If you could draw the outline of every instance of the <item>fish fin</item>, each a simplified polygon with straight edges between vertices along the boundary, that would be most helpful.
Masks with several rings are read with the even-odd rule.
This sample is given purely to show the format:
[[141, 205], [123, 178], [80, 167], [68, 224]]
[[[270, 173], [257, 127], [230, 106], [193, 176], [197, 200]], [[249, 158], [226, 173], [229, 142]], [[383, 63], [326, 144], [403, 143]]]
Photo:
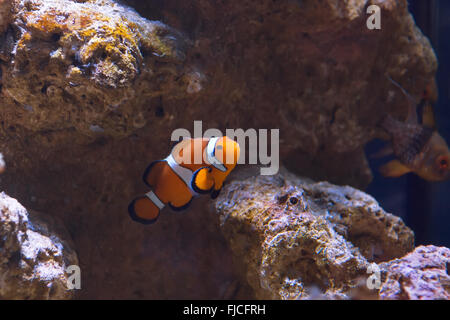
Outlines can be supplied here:
[[388, 156], [394, 153], [394, 151], [391, 145], [388, 145], [382, 148], [378, 151], [370, 155], [370, 158], [374, 159], [381, 158]]
[[129, 204], [128, 209], [129, 214], [132, 219], [137, 222], [144, 224], [151, 224], [155, 222], [158, 218], [160, 214], [160, 210], [147, 196], [142, 196], [135, 199]]
[[223, 181], [225, 180], [215, 180], [216, 183], [212, 192], [211, 193], [211, 198], [214, 199], [218, 197], [222, 189], [225, 182]]
[[158, 177], [161, 171], [160, 171], [165, 164], [165, 160], [158, 160], [154, 161], [148, 166], [144, 172], [143, 176], [143, 180], [146, 185], [151, 188], [155, 186]]
[[211, 168], [209, 167], [203, 167], [194, 172], [194, 173], [191, 180], [191, 186], [194, 191], [200, 194], [206, 194], [210, 192], [214, 186], [214, 180], [211, 175]]
[[418, 119], [416, 107], [419, 104], [417, 100], [412, 97], [399, 83], [394, 80], [388, 75], [387, 74], [387, 78], [398, 88], [399, 88], [408, 101], [408, 110], [407, 114], [406, 123], [416, 124], [418, 123]]
[[428, 101], [424, 104], [422, 112], [422, 124], [430, 128], [435, 128], [436, 126], [435, 118], [434, 115], [433, 108], [430, 102]]
[[219, 195], [222, 189], [222, 188], [218, 189], [216, 190], [215, 188], [211, 193], [211, 199], [216, 199]]
[[185, 203], [180, 205], [175, 205], [170, 202], [168, 204], [171, 209], [175, 211], [182, 211], [187, 209], [190, 205], [192, 201], [193, 197], [191, 196], [189, 200]]
[[410, 169], [404, 165], [398, 160], [393, 160], [379, 168], [380, 173], [385, 177], [399, 177], [407, 173], [411, 172], [411, 169]]

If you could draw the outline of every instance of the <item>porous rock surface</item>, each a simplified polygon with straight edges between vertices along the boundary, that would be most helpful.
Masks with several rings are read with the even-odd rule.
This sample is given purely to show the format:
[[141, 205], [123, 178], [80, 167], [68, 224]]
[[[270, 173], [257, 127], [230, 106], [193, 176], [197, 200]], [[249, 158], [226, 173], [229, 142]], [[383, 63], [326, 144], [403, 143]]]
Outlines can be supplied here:
[[382, 275], [385, 279], [380, 290], [380, 298], [392, 300], [428, 300], [433, 299], [450, 300], [450, 277], [449, 273], [450, 263], [450, 248], [440, 247], [429, 245], [427, 246], [420, 246], [404, 257], [380, 264], [380, 268], [383, 270]]
[[[20, 204], [14, 199], [1, 192], [0, 197], [0, 299], [72, 299], [74, 292], [69, 286], [69, 275], [66, 271], [69, 266], [78, 264], [77, 255], [71, 246], [71, 242], [60, 223], [55, 226], [51, 222], [51, 217], [44, 220], [37, 213], [31, 214]], [[60, 234], [67, 237], [62, 239]]]
[[[130, 8], [119, 5], [109, 0], [66, 1], [55, 0], [37, 1], [24, 0], [13, 2], [14, 20], [4, 37], [3, 46], [3, 58], [6, 63], [2, 69], [3, 95], [7, 99], [6, 104], [16, 108], [14, 113], [8, 113], [5, 122], [33, 132], [71, 130], [90, 136], [100, 132], [106, 135], [128, 135], [146, 124], [144, 102], [154, 96], [158, 97], [169, 91], [171, 87], [181, 87], [174, 78], [182, 78], [180, 64], [185, 56], [182, 36], [162, 23], [149, 21], [141, 17]], [[8, 117], [20, 115], [15, 121]]]
[[351, 289], [356, 287], [358, 280], [366, 274], [369, 263], [385, 261], [405, 255], [414, 248], [414, 234], [399, 218], [384, 211], [373, 198], [362, 192], [347, 186], [342, 187], [323, 182], [315, 183], [307, 179], [301, 179], [283, 170], [280, 174], [273, 176], [259, 176], [231, 182], [223, 191], [214, 206], [220, 216], [221, 227], [237, 262], [241, 264], [245, 279], [254, 290], [256, 297], [260, 299], [352, 298]]
[[[166, 157], [170, 149], [170, 135], [175, 128], [192, 129], [193, 120], [203, 120], [203, 128], [280, 128], [280, 160], [296, 172], [315, 179], [356, 186], [366, 186], [371, 176], [363, 151], [364, 144], [382, 132], [375, 125], [386, 112], [401, 117], [407, 113], [404, 97], [386, 79], [386, 74], [401, 83], [410, 94], [417, 97], [436, 72], [436, 59], [428, 41], [416, 27], [407, 9], [407, 1], [340, 1], [334, 0], [318, 1], [240, 1], [213, 2], [208, 0], [123, 1], [99, 0], [11, 0], [11, 11], [2, 11], [8, 1], [1, 1], [0, 10], [0, 149], [8, 166], [1, 179], [6, 191], [26, 207], [53, 216], [64, 223], [72, 237], [79, 257], [84, 281], [78, 296], [82, 298], [168, 298], [189, 299], [254, 298], [253, 287], [240, 279], [240, 268], [232, 262], [232, 253], [220, 231], [218, 217], [205, 209], [210, 200], [205, 197], [195, 200], [191, 208], [182, 214], [164, 212], [157, 223], [149, 227], [132, 222], [127, 215], [128, 202], [136, 195], [148, 191], [140, 179], [149, 162]], [[358, 272], [364, 264], [363, 255], [385, 258], [403, 255], [405, 243], [383, 246], [383, 251], [356, 239], [339, 238], [338, 228], [350, 230], [344, 216], [331, 241], [359, 246], [359, 255], [344, 247], [343, 252], [348, 261], [332, 263], [335, 270]], [[382, 9], [382, 30], [367, 30], [365, 7], [377, 3]], [[392, 224], [376, 241], [391, 244], [397, 232]], [[339, 293], [346, 279], [343, 275], [329, 289]], [[328, 222], [317, 226], [318, 230], [329, 231]]]

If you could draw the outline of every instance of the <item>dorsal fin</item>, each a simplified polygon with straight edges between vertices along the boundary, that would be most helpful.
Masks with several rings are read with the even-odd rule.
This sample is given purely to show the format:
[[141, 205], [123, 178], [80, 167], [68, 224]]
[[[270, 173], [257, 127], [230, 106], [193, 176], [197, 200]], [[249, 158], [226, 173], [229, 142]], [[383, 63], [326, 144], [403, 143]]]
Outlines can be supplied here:
[[416, 107], [418, 104], [417, 100], [412, 97], [399, 83], [394, 80], [388, 75], [386, 75], [389, 80], [398, 88], [399, 88], [408, 100], [408, 112], [407, 116], [406, 123], [416, 124], [418, 123], [418, 119], [416, 109]]

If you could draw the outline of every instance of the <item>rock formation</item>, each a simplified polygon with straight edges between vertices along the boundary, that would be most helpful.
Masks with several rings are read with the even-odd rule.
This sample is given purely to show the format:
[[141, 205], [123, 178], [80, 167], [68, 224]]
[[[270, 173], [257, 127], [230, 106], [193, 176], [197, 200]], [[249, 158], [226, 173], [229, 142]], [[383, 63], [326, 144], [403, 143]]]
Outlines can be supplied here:
[[358, 280], [366, 275], [369, 263], [385, 261], [405, 255], [414, 248], [414, 233], [397, 217], [383, 211], [372, 197], [350, 187], [341, 187], [324, 182], [318, 183], [298, 178], [286, 172], [273, 176], [259, 176], [231, 182], [216, 201], [215, 208], [220, 216], [220, 222], [225, 236], [234, 254], [236, 263], [240, 264], [245, 279], [254, 290], [257, 298], [262, 299], [348, 298], [352, 298], [350, 290], [355, 288]]
[[[207, 197], [196, 199], [190, 209], [182, 213], [164, 212], [157, 224], [147, 227], [132, 222], [127, 215], [128, 202], [136, 195], [147, 190], [141, 181], [142, 172], [151, 161], [165, 157], [171, 149], [170, 135], [175, 128], [192, 129], [193, 120], [203, 120], [203, 128], [279, 128], [281, 162], [296, 173], [318, 180], [361, 187], [367, 186], [371, 176], [363, 150], [364, 144], [383, 133], [376, 125], [385, 113], [405, 118], [406, 106], [404, 98], [386, 79], [386, 73], [402, 84], [411, 95], [418, 97], [436, 72], [436, 58], [428, 41], [416, 27], [404, 0], [339, 1], [335, 0], [318, 1], [240, 1], [212, 2], [208, 0], [122, 1], [104, 0], [0, 0], [0, 149], [7, 165], [1, 180], [3, 190], [32, 212], [42, 212], [67, 228], [78, 256], [83, 278], [83, 285], [76, 298], [184, 298], [203, 299], [271, 297], [291, 298], [301, 291], [305, 296], [313, 297], [310, 284], [299, 280], [303, 270], [291, 270], [270, 246], [264, 247], [257, 235], [265, 230], [263, 223], [243, 236], [253, 240], [253, 253], [267, 254], [269, 260], [232, 261], [243, 250], [222, 235], [218, 215], [211, 214]], [[305, 252], [321, 273], [317, 282], [319, 294], [347, 297], [348, 274], [360, 275], [369, 261], [381, 262], [400, 257], [412, 250], [412, 234], [399, 219], [385, 213], [368, 197], [352, 189], [324, 183], [315, 184], [303, 181], [293, 184], [293, 190], [309, 189], [313, 194], [298, 195], [298, 202], [306, 201], [306, 212], [318, 212], [327, 208], [320, 198], [342, 201], [331, 205], [335, 212], [328, 217], [324, 212], [308, 218], [297, 217], [288, 203], [277, 205], [280, 211], [285, 205], [295, 226], [313, 240], [314, 234], [326, 234], [308, 245], [308, 251], [343, 244], [337, 251]], [[368, 4], [379, 4], [383, 13], [382, 30], [367, 30], [365, 9]], [[275, 238], [280, 254], [302, 254], [298, 247], [291, 248], [300, 238]], [[39, 297], [30, 289], [29, 297], [66, 298], [66, 294], [45, 292]], [[267, 237], [271, 240], [284, 225], [275, 224]], [[235, 226], [223, 224], [225, 234], [233, 234]], [[348, 200], [333, 194], [335, 190], [354, 198]], [[276, 287], [277, 278], [287, 279], [283, 288]], [[260, 273], [256, 261], [263, 263], [265, 275]], [[262, 288], [257, 285], [257, 279], [264, 279]]]
[[[0, 193], [0, 298], [5, 299], [71, 299], [74, 292], [70, 286], [68, 267], [74, 265], [78, 265], [78, 260], [71, 243], [60, 222], [55, 225], [49, 217], [46, 222], [36, 213], [31, 214], [13, 198], [8, 197], [5, 193]], [[67, 238], [61, 238], [62, 234]]]
[[380, 267], [383, 271], [383, 276], [385, 280], [380, 290], [380, 298], [393, 300], [440, 299], [450, 300], [450, 278], [449, 274], [450, 262], [450, 248], [430, 246], [419, 246], [415, 250], [404, 257], [381, 264]]

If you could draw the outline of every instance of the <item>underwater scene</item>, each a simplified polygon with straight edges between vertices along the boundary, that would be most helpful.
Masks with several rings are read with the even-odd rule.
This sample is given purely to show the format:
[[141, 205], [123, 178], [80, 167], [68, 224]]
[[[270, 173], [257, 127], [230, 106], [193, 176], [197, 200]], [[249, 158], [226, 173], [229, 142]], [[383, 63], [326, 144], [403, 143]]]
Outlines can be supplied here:
[[[450, 1], [436, 0], [89, 0], [0, 0], [0, 300], [450, 300], [450, 41]], [[219, 310], [190, 306], [179, 315], [205, 315], [212, 318]], [[231, 310], [238, 315], [260, 315], [264, 308], [252, 305]]]

